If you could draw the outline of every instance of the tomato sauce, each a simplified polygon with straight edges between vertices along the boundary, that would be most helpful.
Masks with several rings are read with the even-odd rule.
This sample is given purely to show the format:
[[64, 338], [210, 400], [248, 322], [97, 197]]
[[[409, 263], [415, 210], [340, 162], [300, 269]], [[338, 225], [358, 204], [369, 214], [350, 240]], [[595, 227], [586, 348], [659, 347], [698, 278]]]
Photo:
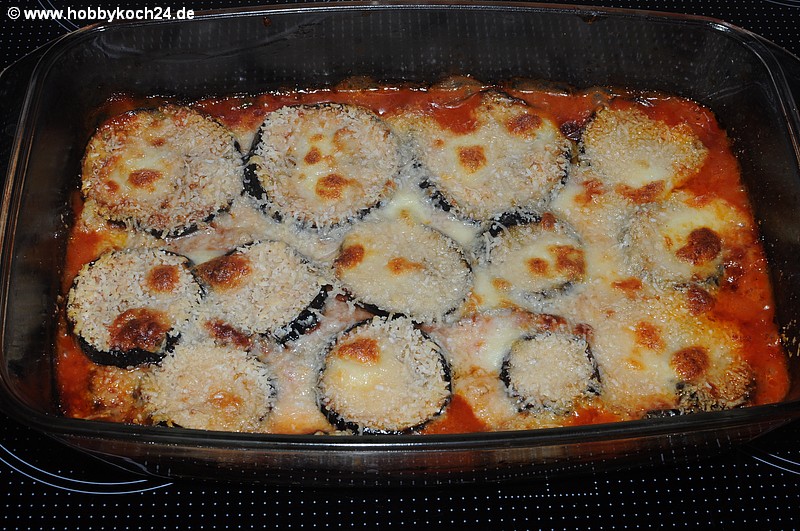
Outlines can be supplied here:
[[[634, 106], [652, 118], [671, 125], [686, 124], [708, 148], [708, 156], [700, 171], [682, 186], [700, 202], [713, 198], [722, 198], [750, 217], [750, 209], [747, 195], [740, 181], [738, 164], [731, 151], [729, 140], [710, 111], [691, 101], [657, 94], [636, 95], [599, 89], [578, 92], [538, 90], [517, 90], [509, 88], [507, 93], [524, 101], [557, 123], [564, 134], [574, 140], [599, 107], [605, 105], [622, 108]], [[412, 110], [430, 113], [441, 126], [457, 133], [466, 133], [474, 129], [476, 122], [475, 112], [480, 100], [479, 87], [466, 84], [452, 89], [413, 86], [328, 89], [206, 99], [191, 104], [234, 130], [256, 130], [268, 112], [287, 105], [329, 102], [361, 105], [382, 116]], [[754, 231], [729, 264], [709, 309], [712, 319], [734, 325], [747, 346], [745, 355], [755, 375], [754, 405], [780, 401], [790, 389], [787, 362], [777, 331], [766, 260]], [[86, 417], [92, 413], [92, 399], [88, 390], [91, 362], [83, 355], [77, 342], [69, 332], [62, 315], [62, 325], [57, 336], [58, 380], [63, 411], [69, 416]], [[113, 227], [91, 231], [76, 225], [70, 236], [63, 280], [65, 295], [80, 268], [114, 245], [116, 231]], [[489, 429], [475, 414], [464, 397], [454, 395], [445, 413], [428, 424], [422, 431], [428, 434], [472, 432]], [[98, 124], [111, 117], [130, 110], [165, 103], [165, 98], [140, 98], [121, 96], [110, 100], [91, 118]], [[619, 421], [619, 416], [596, 407], [586, 406], [578, 409], [564, 423], [572, 426]], [[76, 219], [80, 217], [81, 199], [77, 192], [72, 199]]]

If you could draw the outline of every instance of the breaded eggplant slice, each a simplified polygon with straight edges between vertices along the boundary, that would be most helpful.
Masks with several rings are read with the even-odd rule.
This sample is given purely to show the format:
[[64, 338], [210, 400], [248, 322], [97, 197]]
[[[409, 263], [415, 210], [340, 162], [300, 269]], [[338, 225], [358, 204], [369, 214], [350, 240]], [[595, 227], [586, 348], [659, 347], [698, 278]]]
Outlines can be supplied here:
[[635, 108], [618, 109], [602, 108], [596, 114], [583, 133], [581, 145], [581, 161], [586, 164], [612, 189], [636, 203], [644, 203], [662, 199], [699, 170], [707, 156], [708, 150], [687, 124], [671, 125], [649, 118], [645, 113]]
[[269, 368], [245, 350], [232, 345], [221, 346], [209, 340], [192, 343], [183, 342], [143, 379], [142, 394], [146, 409], [151, 415], [153, 422], [180, 426], [186, 428], [242, 432], [258, 432], [272, 409], [276, 393]]
[[678, 400], [678, 409], [682, 412], [725, 410], [745, 405], [750, 401], [755, 385], [755, 380], [753, 370], [746, 361], [740, 336], [738, 330], [713, 329], [705, 326], [704, 333], [681, 345], [668, 354], [669, 366], [675, 374]]
[[598, 394], [600, 386], [598, 369], [586, 338], [561, 331], [547, 331], [524, 337], [514, 342], [505, 357], [500, 375], [511, 396], [515, 398], [520, 411], [534, 411], [548, 410], [558, 414], [563, 414], [572, 410], [579, 401]]
[[313, 310], [321, 308], [325, 298], [324, 281], [307, 260], [284, 242], [265, 240], [242, 246], [227, 254], [195, 266], [195, 274], [208, 289], [208, 293], [201, 305], [200, 318], [206, 328], [212, 327], [219, 330], [227, 326], [245, 336], [260, 334], [271, 334], [280, 340], [286, 340], [313, 327], [316, 322]]
[[368, 221], [356, 225], [344, 238], [334, 264], [336, 276], [357, 301], [387, 313], [403, 314], [418, 322], [439, 322], [463, 302], [471, 287], [472, 273], [461, 249], [455, 241], [436, 230], [406, 218], [395, 220]]
[[631, 275], [645, 278], [658, 285], [671, 286], [702, 282], [713, 281], [722, 273], [725, 253], [731, 239], [735, 239], [738, 226], [746, 221], [741, 214], [724, 201], [717, 200], [697, 205], [681, 200], [677, 196], [665, 202], [649, 204], [639, 207], [633, 212], [622, 236], [623, 249]]
[[557, 124], [522, 101], [497, 92], [487, 92], [475, 97], [481, 99], [474, 111], [473, 126], [465, 130], [453, 131], [429, 115], [407, 117], [411, 122], [402, 126], [408, 128], [419, 147], [421, 160], [430, 174], [429, 182], [422, 183], [427, 191], [457, 214], [474, 220], [483, 221], [517, 208], [540, 208], [549, 201], [551, 194], [565, 178], [570, 158], [570, 143], [561, 133]]
[[101, 125], [88, 144], [83, 162], [81, 191], [85, 199], [94, 202], [99, 216], [162, 236], [177, 236], [190, 232], [230, 206], [233, 199], [241, 193], [243, 161], [232, 133], [216, 121], [190, 108], [170, 105], [154, 109], [135, 110], [112, 119]]
[[350, 328], [337, 336], [325, 354], [318, 384], [320, 408], [332, 424], [339, 429], [363, 433], [407, 433], [418, 429], [441, 413], [449, 403], [451, 394], [450, 372], [439, 345], [414, 326], [413, 322], [406, 318], [391, 318], [375, 317]]
[[76, 277], [67, 299], [67, 318], [84, 351], [95, 363], [123, 367], [159, 361], [176, 342], [183, 328], [201, 301], [202, 289], [190, 271], [188, 258], [159, 249], [130, 249], [107, 252], [91, 263], [84, 265]]
[[348, 222], [358, 218], [389, 197], [394, 189], [399, 166], [399, 147], [395, 136], [387, 124], [371, 111], [354, 105], [340, 104], [321, 104], [283, 107], [267, 115], [257, 135], [251, 156], [245, 189], [258, 198], [265, 193], [268, 208], [280, 217], [293, 219], [305, 226], [324, 228]]
[[541, 219], [525, 223], [525, 218], [519, 218], [522, 222], [498, 229], [496, 225], [490, 226], [488, 236], [483, 239], [487, 248], [482, 258], [482, 273], [488, 275], [492, 286], [501, 293], [521, 303], [526, 300], [550, 297], [583, 280], [586, 268], [583, 243], [573, 229], [550, 214], [545, 214]]

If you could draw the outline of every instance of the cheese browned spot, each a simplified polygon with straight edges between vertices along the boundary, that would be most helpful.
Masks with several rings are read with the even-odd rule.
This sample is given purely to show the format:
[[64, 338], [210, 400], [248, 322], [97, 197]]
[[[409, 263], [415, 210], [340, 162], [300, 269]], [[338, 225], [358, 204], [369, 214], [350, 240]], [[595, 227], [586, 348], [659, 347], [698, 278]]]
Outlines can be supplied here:
[[549, 252], [555, 257], [556, 270], [566, 276], [573, 278], [581, 278], [585, 272], [585, 268], [584, 253], [582, 249], [569, 245], [555, 245], [548, 248]]
[[365, 252], [364, 246], [359, 244], [355, 244], [353, 245], [343, 246], [339, 254], [335, 260], [336, 269], [351, 269], [359, 265], [364, 258]]
[[409, 272], [420, 271], [424, 270], [425, 266], [421, 263], [411, 261], [403, 257], [396, 257], [388, 260], [387, 266], [392, 273], [398, 275]]
[[583, 188], [583, 192], [575, 197], [575, 201], [580, 205], [585, 207], [590, 205], [594, 201], [596, 197], [601, 196], [604, 192], [604, 187], [602, 181], [595, 179], [587, 179], [581, 183]]
[[377, 317], [361, 323], [339, 334], [326, 352], [318, 384], [320, 408], [337, 428], [359, 432], [396, 433], [414, 431], [439, 414], [449, 402], [451, 389], [449, 371], [439, 345], [417, 329], [409, 319], [403, 318], [390, 319]]
[[705, 373], [709, 365], [708, 353], [704, 348], [695, 346], [685, 348], [673, 353], [670, 359], [670, 364], [682, 381], [687, 382], [694, 382]]
[[339, 345], [332, 355], [339, 357], [346, 360], [353, 360], [363, 364], [371, 364], [376, 363], [379, 359], [380, 350], [378, 341], [371, 338], [357, 338], [352, 341]]
[[354, 182], [336, 173], [332, 173], [318, 180], [315, 188], [316, 194], [323, 198], [334, 200], [341, 198], [345, 192], [345, 188]]
[[246, 281], [252, 270], [249, 257], [239, 254], [230, 254], [213, 259], [196, 266], [195, 271], [199, 278], [215, 290], [219, 290], [234, 289], [239, 287]]
[[170, 265], [157, 265], [148, 271], [145, 278], [145, 282], [148, 288], [156, 292], [170, 292], [178, 287], [180, 280], [180, 271], [178, 266]]
[[126, 351], [137, 349], [153, 352], [162, 346], [171, 327], [170, 319], [163, 312], [143, 308], [132, 308], [125, 311], [115, 318], [109, 328], [110, 346], [112, 350], [119, 350]]
[[83, 160], [81, 190], [88, 203], [104, 218], [167, 236], [181, 234], [207, 221], [221, 210], [226, 209], [242, 189], [242, 159], [232, 134], [220, 124], [190, 108], [168, 105], [155, 109], [135, 110], [102, 124], [90, 141]]
[[[549, 267], [549, 262], [541, 258], [535, 257], [527, 260], [526, 264], [530, 273], [537, 276], [541, 276], [547, 274]], [[511, 283], [506, 280], [505, 283], [511, 286]], [[502, 280], [500, 279], [494, 279], [497, 280]]]
[[311, 165], [315, 164], [321, 161], [322, 157], [320, 150], [316, 147], [312, 147], [308, 152], [304, 158], [305, 164]]
[[681, 259], [694, 265], [698, 265], [712, 261], [718, 256], [722, 249], [722, 242], [718, 234], [705, 226], [694, 230], [689, 233], [686, 244], [675, 252], [676, 256]]
[[655, 201], [665, 194], [665, 190], [666, 186], [663, 180], [647, 184], [639, 188], [635, 188], [625, 185], [619, 185], [616, 187], [616, 191], [623, 196], [635, 203], [639, 204], [643, 204]]
[[231, 344], [239, 348], [247, 350], [252, 346], [252, 337], [238, 330], [232, 326], [220, 320], [212, 320], [205, 321], [204, 327], [211, 337], [216, 341], [224, 345]]
[[654, 351], [660, 351], [665, 347], [665, 343], [661, 336], [661, 332], [658, 327], [650, 323], [642, 321], [635, 325], [635, 334], [637, 344]]
[[522, 114], [513, 118], [507, 122], [507, 128], [512, 134], [519, 135], [530, 135], [536, 132], [537, 129], [541, 126], [543, 122], [540, 116], [532, 114]]
[[714, 306], [714, 297], [706, 290], [698, 286], [692, 285], [687, 288], [686, 293], [686, 297], [690, 313], [697, 315], [708, 311]]
[[482, 168], [487, 162], [483, 147], [479, 146], [471, 146], [469, 147], [462, 147], [458, 149], [458, 155], [461, 166], [469, 173], [474, 173]]
[[162, 176], [162, 172], [155, 170], [144, 169], [140, 170], [136, 170], [130, 173], [128, 179], [131, 184], [135, 187], [142, 188], [146, 188], [152, 190], [155, 188], [155, 184]]
[[624, 292], [627, 297], [632, 298], [636, 297], [637, 292], [643, 288], [642, 280], [632, 277], [621, 280], [612, 282], [612, 286]]
[[259, 130], [257, 143], [250, 161], [254, 165], [256, 177], [268, 200], [267, 208], [282, 216], [304, 224], [322, 229], [352, 221], [390, 197], [395, 187], [395, 179], [399, 169], [399, 145], [389, 127], [373, 112], [359, 106], [329, 103], [312, 106], [306, 105], [283, 107], [268, 114]]

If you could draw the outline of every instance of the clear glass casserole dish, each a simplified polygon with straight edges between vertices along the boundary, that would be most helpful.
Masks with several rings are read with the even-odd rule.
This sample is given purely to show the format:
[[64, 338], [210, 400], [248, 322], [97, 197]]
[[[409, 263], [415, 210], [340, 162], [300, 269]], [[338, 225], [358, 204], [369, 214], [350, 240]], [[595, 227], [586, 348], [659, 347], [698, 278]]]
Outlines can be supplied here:
[[[593, 467], [702, 456], [735, 443], [746, 441], [788, 422], [800, 415], [800, 362], [797, 355], [800, 233], [800, 122], [796, 100], [800, 68], [795, 58], [748, 32], [705, 18], [615, 10], [506, 3], [500, 4], [367, 5], [349, 4], [268, 8], [204, 14], [190, 21], [94, 26], [63, 37], [41, 53], [39, 61], [26, 60], [4, 72], [0, 84], [5, 105], [3, 138], [8, 167], [2, 205], [2, 335], [0, 407], [10, 416], [72, 446], [131, 469], [162, 475], [318, 484], [435, 484], [456, 481], [514, 480]], [[790, 360], [791, 389], [782, 403], [740, 409], [620, 423], [514, 432], [389, 437], [256, 435], [128, 425], [71, 419], [60, 416], [54, 391], [53, 361], [70, 191], [75, 189], [83, 150], [96, 125], [93, 112], [114, 94], [167, 95], [189, 100], [234, 93], [259, 93], [269, 89], [323, 87], [360, 74], [389, 82], [434, 82], [449, 74], [466, 74], [482, 80], [505, 80], [515, 77], [559, 81], [575, 87], [612, 86], [663, 92], [690, 98], [712, 109], [731, 138], [755, 212], [771, 268], [778, 322]]]

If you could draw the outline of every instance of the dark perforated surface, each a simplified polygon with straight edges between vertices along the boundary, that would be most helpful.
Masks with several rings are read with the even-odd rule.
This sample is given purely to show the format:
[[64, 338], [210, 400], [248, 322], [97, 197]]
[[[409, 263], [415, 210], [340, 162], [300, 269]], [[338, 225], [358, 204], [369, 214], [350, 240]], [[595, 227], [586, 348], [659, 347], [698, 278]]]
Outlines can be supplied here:
[[[171, 528], [191, 529], [332, 528], [425, 528], [610, 529], [676, 527], [791, 529], [799, 526], [800, 424], [784, 427], [750, 444], [714, 457], [698, 457], [687, 463], [648, 466], [630, 471], [590, 471], [576, 477], [544, 479], [517, 484], [387, 489], [317, 489], [203, 482], [177, 482], [137, 476], [68, 449], [0, 415], [0, 529], [101, 529], [142, 530]], [[598, 1], [597, 5], [698, 14], [722, 19], [758, 33], [796, 53], [800, 53], [800, 0], [752, 0], [740, 2], [688, 0], [650, 1]], [[164, 1], [107, 4], [58, 0], [6, 0], [0, 10], [0, 65], [4, 66], [75, 27], [74, 21], [12, 21], [7, 15], [8, 5], [29, 8], [168, 6]], [[195, 1], [168, 5], [201, 10], [250, 5], [254, 2]]]

